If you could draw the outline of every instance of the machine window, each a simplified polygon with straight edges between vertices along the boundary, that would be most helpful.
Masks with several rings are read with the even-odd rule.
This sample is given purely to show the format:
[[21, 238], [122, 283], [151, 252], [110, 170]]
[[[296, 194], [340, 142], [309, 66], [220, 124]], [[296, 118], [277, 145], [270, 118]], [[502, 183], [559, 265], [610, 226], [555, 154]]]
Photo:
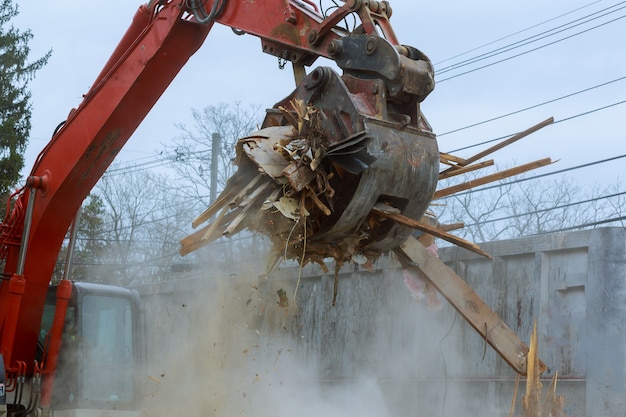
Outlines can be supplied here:
[[129, 402], [133, 400], [134, 394], [134, 375], [133, 314], [131, 301], [125, 298], [88, 294], [82, 298], [82, 324], [83, 370], [82, 374], [83, 384], [83, 399], [89, 401], [122, 402]]

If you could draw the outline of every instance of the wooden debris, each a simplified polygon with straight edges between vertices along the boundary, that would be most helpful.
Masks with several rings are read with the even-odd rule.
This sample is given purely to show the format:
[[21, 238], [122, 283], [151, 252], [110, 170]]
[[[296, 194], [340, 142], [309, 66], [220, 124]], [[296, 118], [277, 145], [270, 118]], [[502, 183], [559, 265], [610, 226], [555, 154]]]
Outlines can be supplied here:
[[281, 308], [285, 308], [289, 307], [289, 303], [287, 295], [285, 290], [281, 288], [277, 290], [277, 294], [279, 298], [279, 300], [277, 303]]
[[275, 149], [280, 142], [295, 134], [294, 129], [290, 126], [280, 126], [263, 129], [263, 134], [259, 134], [242, 139], [240, 145], [242, 150], [252, 161], [256, 163], [261, 171], [273, 178], [277, 178], [281, 176], [288, 163]]
[[[564, 411], [564, 397], [556, 395], [556, 388], [558, 376], [558, 372], [555, 373], [545, 394], [543, 392], [543, 387], [540, 378], [545, 369], [541, 367], [541, 363], [538, 358], [538, 345], [537, 326], [535, 321], [533, 326], [533, 330], [531, 334], [527, 359], [527, 365], [526, 394], [521, 398], [522, 406], [522, 417], [567, 417]], [[514, 402], [517, 396], [515, 393]]]
[[221, 209], [231, 198], [234, 190], [230, 188], [229, 192], [222, 194], [213, 205], [212, 205], [200, 215], [193, 220], [192, 225], [193, 228], [197, 228], [201, 224], [207, 221]]
[[487, 258], [491, 259], [490, 255], [482, 250], [479, 246], [473, 243], [456, 236], [450, 234], [436, 227], [430, 225], [424, 222], [418, 221], [400, 214], [391, 210], [385, 208], [381, 205], [376, 205], [372, 211], [385, 217], [412, 228], [427, 233], [432, 236], [440, 238], [461, 247], [476, 253]]
[[282, 172], [289, 182], [293, 191], [298, 192], [302, 191], [305, 188], [316, 178], [315, 174], [308, 165], [298, 165], [294, 163], [290, 163], [287, 167], [284, 168]]
[[[447, 232], [463, 226], [459, 223], [448, 227], [439, 224], [431, 225], [384, 204], [385, 200], [367, 204], [375, 204], [366, 217], [358, 220], [354, 230], [346, 234], [342, 231], [340, 240], [332, 232], [332, 225], [344, 214], [335, 210], [345, 210], [350, 199], [360, 198], [343, 184], [358, 185], [362, 173], [378, 159], [367, 151], [372, 140], [370, 131], [362, 130], [343, 138], [327, 137], [320, 128], [327, 115], [299, 100], [293, 100], [287, 107], [278, 107], [287, 125], [267, 127], [238, 141], [236, 163], [239, 169], [228, 181], [224, 189], [215, 202], [192, 222], [195, 229], [208, 220], [212, 223], [182, 240], [180, 253], [184, 255], [222, 236], [227, 236], [246, 228], [268, 236], [276, 250], [289, 259], [296, 259], [303, 264], [313, 261], [323, 265], [325, 258], [334, 258], [339, 264], [364, 259], [360, 267], [371, 266], [382, 253], [371, 248], [393, 221], [402, 228], [412, 228], [434, 238], [439, 238], [489, 258], [479, 246]], [[440, 153], [440, 162], [451, 167], [439, 174], [441, 179], [481, 169], [493, 165], [493, 160], [477, 162], [478, 159], [514, 142], [553, 121], [549, 119], [467, 159], [444, 153]], [[551, 159], [544, 159], [434, 192], [433, 200], [552, 163]], [[318, 238], [317, 232], [327, 233], [328, 239]]]
[[[520, 374], [527, 375], [527, 366], [526, 359], [530, 350], [517, 336], [497, 315], [472, 289], [462, 278], [457, 275], [438, 258], [428, 253], [427, 249], [413, 237], [409, 237], [402, 246], [395, 250], [402, 263], [419, 268], [439, 292], [468, 322], [507, 363]], [[543, 372], [547, 367], [537, 358], [535, 369]]]
[[[269, 237], [276, 248], [280, 248], [286, 258], [301, 260], [305, 263], [313, 260], [321, 264], [325, 258], [330, 257], [343, 261], [348, 260], [359, 248], [359, 244], [367, 238], [368, 234], [358, 230], [342, 242], [329, 242], [322, 240], [309, 243], [309, 239], [324, 224], [325, 218], [333, 216], [336, 199], [346, 198], [336, 193], [332, 183], [348, 172], [361, 172], [377, 159], [368, 154], [367, 147], [369, 140], [366, 132], [360, 132], [342, 139], [333, 138], [332, 144], [317, 128], [319, 114], [314, 107], [296, 101], [291, 103], [292, 110], [280, 109], [289, 125], [268, 127], [238, 141], [236, 162], [240, 169], [229, 179], [225, 188], [214, 204], [193, 221], [193, 228], [208, 220], [212, 223], [182, 240], [180, 254], [186, 254], [220, 237], [234, 233], [246, 227]], [[377, 257], [381, 253], [370, 253], [370, 257]]]
[[529, 171], [541, 167], [549, 165], [553, 163], [550, 158], [546, 158], [502, 171], [473, 180], [444, 189], [436, 191], [433, 197], [434, 200], [463, 191], [465, 191], [478, 186], [497, 181]]
[[[466, 159], [454, 158], [448, 154], [443, 154], [447, 156], [446, 160], [456, 162], [459, 166], [464, 167], [485, 157], [533, 133], [544, 127], [548, 126], [554, 122], [554, 118], [551, 117], [517, 134], [513, 135], [512, 137], [501, 142]], [[457, 166], [453, 166], [446, 171], [451, 171], [458, 168]]]
[[456, 176], [465, 174], [494, 165], [494, 160], [490, 160], [482, 162], [472, 165], [465, 166], [452, 170], [444, 171], [439, 174], [439, 180], [450, 178]]

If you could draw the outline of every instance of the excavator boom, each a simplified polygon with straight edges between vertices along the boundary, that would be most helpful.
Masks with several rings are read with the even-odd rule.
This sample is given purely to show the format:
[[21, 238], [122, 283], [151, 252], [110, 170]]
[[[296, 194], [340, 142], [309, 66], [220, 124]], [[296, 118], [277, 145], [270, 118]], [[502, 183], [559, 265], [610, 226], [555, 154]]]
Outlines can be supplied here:
[[[398, 124], [417, 126], [424, 123], [417, 104], [433, 89], [432, 68], [427, 58], [412, 48], [399, 45], [388, 20], [391, 10], [387, 2], [348, 0], [325, 18], [311, 1], [303, 0], [267, 0], [260, 2], [241, 0], [153, 0], [139, 8], [131, 25], [78, 107], [71, 111], [66, 121], [39, 155], [24, 187], [15, 194], [0, 232], [0, 257], [5, 261], [4, 274], [0, 286], [0, 350], [9, 373], [18, 363], [25, 363], [31, 372], [44, 303], [59, 251], [66, 233], [84, 199], [181, 68], [202, 44], [215, 22], [231, 27], [238, 33], [248, 33], [261, 38], [263, 51], [293, 63], [297, 81], [305, 79], [304, 66], [312, 64], [319, 56], [331, 58], [354, 79], [348, 91], [339, 81], [338, 89], [348, 100], [346, 109], [333, 107], [332, 97], [326, 97], [327, 103], [319, 103], [310, 94], [312, 88], [302, 88], [301, 97], [326, 107], [327, 113], [340, 115], [328, 125], [334, 141], [339, 141], [363, 128], [363, 116], [402, 119]], [[354, 36], [336, 24], [351, 13], [357, 14], [361, 21]], [[319, 96], [325, 92], [314, 71], [312, 78]], [[268, 123], [282, 123], [275, 114], [269, 114]], [[371, 93], [373, 87], [386, 90], [376, 97]], [[434, 183], [425, 195], [427, 201], [434, 190]], [[388, 110], [387, 99], [395, 103]], [[435, 146], [428, 153], [437, 152]], [[435, 143], [433, 135], [428, 141]]]
[[[250, 34], [260, 38], [262, 51], [277, 57], [281, 65], [292, 62], [296, 84], [295, 90], [268, 110], [260, 130], [237, 142], [237, 170], [213, 206], [195, 220], [193, 226], [214, 218], [211, 224], [182, 240], [181, 254], [189, 253], [222, 235], [232, 234], [246, 227], [267, 234], [284, 249], [286, 256], [322, 263], [330, 256], [340, 265], [357, 257], [371, 261], [391, 249], [409, 257], [456, 307], [461, 306], [467, 292], [455, 276], [447, 275], [436, 260], [429, 260], [420, 249], [410, 249], [405, 244], [430, 203], [437, 184], [440, 157], [435, 137], [419, 106], [434, 88], [434, 70], [428, 57], [414, 47], [400, 44], [389, 22], [392, 11], [387, 1], [345, 0], [326, 15], [310, 0], [152, 0], [138, 8], [132, 23], [78, 107], [72, 110], [38, 157], [24, 187], [12, 196], [7, 214], [0, 227], [0, 262], [5, 268], [0, 280], [0, 362], [12, 381], [29, 374], [34, 380], [54, 376], [67, 309], [105, 310], [103, 300], [112, 294], [120, 297], [116, 314], [136, 316], [137, 303], [132, 295], [90, 285], [73, 286], [65, 279], [57, 290], [55, 316], [47, 333], [48, 345], [38, 346], [48, 290], [62, 242], [85, 198], [182, 67], [201, 46], [215, 23], [228, 26], [237, 34]], [[526, 371], [519, 359], [527, 353], [523, 344], [486, 308], [473, 315], [460, 307], [466, 317], [519, 373]], [[312, 65], [320, 56], [331, 60], [344, 72], [340, 75], [331, 67], [319, 67], [307, 73], [304, 67]], [[40, 384], [42, 405], [49, 407], [52, 377]], [[338, 25], [351, 13], [358, 23], [349, 30]], [[19, 414], [29, 414], [37, 408], [35, 401]], [[120, 375], [130, 367], [117, 362]], [[111, 327], [124, 321], [111, 318]], [[0, 415], [4, 401], [0, 390]], [[119, 372], [109, 368], [109, 376]], [[472, 293], [471, 302], [480, 299]]]

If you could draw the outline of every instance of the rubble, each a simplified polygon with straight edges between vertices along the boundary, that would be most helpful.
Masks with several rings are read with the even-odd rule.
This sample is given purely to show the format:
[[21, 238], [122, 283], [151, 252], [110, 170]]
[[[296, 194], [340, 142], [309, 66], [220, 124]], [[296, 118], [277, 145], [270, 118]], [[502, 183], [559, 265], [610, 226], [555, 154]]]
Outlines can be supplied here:
[[[406, 230], [413, 230], [442, 239], [484, 256], [490, 257], [476, 245], [453, 235], [448, 232], [463, 225], [444, 226], [430, 220], [427, 212], [424, 218], [417, 218], [411, 210], [404, 213], [397, 198], [377, 196], [364, 215], [348, 233], [333, 233], [336, 223], [354, 201], [360, 203], [361, 193], [373, 190], [356, 190], [362, 178], [377, 161], [379, 156], [391, 152], [399, 153], [403, 148], [388, 148], [388, 142], [372, 146], [370, 142], [382, 134], [362, 131], [340, 140], [328, 138], [322, 126], [326, 121], [325, 114], [316, 107], [294, 98], [289, 103], [289, 109], [283, 106], [277, 107], [288, 124], [277, 126], [267, 126], [237, 142], [235, 163], [238, 168], [214, 203], [192, 223], [195, 228], [206, 222], [210, 223], [181, 241], [181, 254], [185, 255], [222, 236], [232, 235], [246, 228], [269, 237], [273, 246], [275, 259], [297, 259], [301, 266], [314, 261], [327, 271], [324, 259], [331, 258], [339, 265], [351, 262], [361, 266], [371, 265], [384, 252], [385, 246], [375, 244], [386, 239], [393, 225], [402, 226]], [[444, 169], [439, 174], [439, 178], [448, 178], [492, 165], [494, 161], [476, 162], [481, 158], [551, 123], [554, 119], [549, 119], [467, 159], [444, 153], [439, 153], [439, 160]], [[547, 158], [436, 191], [427, 197], [429, 201], [553, 163]], [[394, 155], [391, 161], [418, 167], [428, 161], [407, 155]], [[398, 129], [388, 128], [380, 132], [391, 134]], [[419, 154], [420, 148], [410, 148], [414, 154]]]
[[273, 126], [262, 129], [250, 136], [242, 138], [237, 142], [236, 163], [239, 169], [230, 179], [215, 203], [194, 221], [194, 227], [217, 215], [213, 222], [182, 241], [181, 253], [185, 254], [224, 235], [236, 233], [246, 227], [270, 237], [276, 249], [287, 259], [301, 259], [306, 252], [306, 262], [313, 261], [323, 264], [324, 258], [333, 258], [340, 262], [348, 261], [358, 254], [369, 259], [378, 257], [381, 253], [365, 251], [361, 244], [384, 218], [373, 213], [352, 235], [339, 242], [313, 239], [335, 211], [337, 205], [345, 205], [332, 184], [333, 180], [339, 180], [349, 174], [358, 175], [377, 159], [367, 152], [368, 136], [362, 132], [347, 138], [339, 144], [329, 144], [321, 131], [316, 128], [319, 113], [315, 107], [305, 106], [300, 102], [293, 105], [297, 110], [295, 116], [283, 109], [292, 124], [285, 126]]

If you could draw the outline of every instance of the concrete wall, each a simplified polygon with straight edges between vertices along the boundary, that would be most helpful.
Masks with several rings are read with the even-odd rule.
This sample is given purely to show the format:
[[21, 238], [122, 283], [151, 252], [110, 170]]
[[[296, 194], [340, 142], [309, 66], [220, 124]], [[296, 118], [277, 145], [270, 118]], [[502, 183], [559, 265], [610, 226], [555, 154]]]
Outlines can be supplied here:
[[455, 248], [447, 248], [441, 252], [441, 257], [483, 297], [509, 326], [526, 340], [533, 320], [537, 319], [540, 355], [553, 371], [558, 370], [571, 415], [586, 416], [624, 416], [626, 412], [626, 389], [624, 384], [626, 359], [626, 231], [622, 228], [604, 228], [586, 231], [544, 235], [481, 245], [494, 257], [494, 261], [487, 261]]
[[[303, 384], [321, 382], [322, 390], [345, 390], [346, 397], [355, 392], [354, 381], [366, 379], [374, 382], [389, 416], [508, 415], [514, 388], [516, 375], [463, 319], [444, 302], [440, 311], [424, 300], [417, 302], [405, 286], [402, 273], [393, 259], [381, 259], [374, 273], [343, 267], [340, 273], [336, 305], [332, 305], [334, 281], [333, 272], [324, 273], [317, 267], [284, 267], [270, 278], [250, 279], [254, 272], [237, 273], [235, 264], [207, 270], [200, 278], [178, 279], [157, 285], [140, 288], [144, 301], [148, 335], [158, 338], [164, 334], [196, 334], [191, 324], [204, 314], [198, 307], [197, 296], [205, 293], [207, 303], [221, 303], [209, 297], [220, 280], [240, 281], [244, 289], [226, 303], [235, 306], [255, 346], [266, 346], [271, 353], [275, 340], [291, 340], [289, 351], [302, 363], [316, 369]], [[625, 415], [626, 337], [624, 326], [626, 315], [626, 232], [619, 227], [586, 231], [537, 236], [480, 245], [495, 258], [488, 260], [455, 247], [440, 249], [440, 257], [468, 283], [521, 339], [528, 342], [533, 322], [538, 321], [540, 358], [551, 368], [546, 378], [559, 371], [558, 393], [565, 396], [568, 416], [612, 417]], [[290, 306], [278, 302], [277, 290], [285, 290]], [[151, 346], [147, 353], [157, 356], [157, 346]], [[292, 297], [297, 283], [297, 307]], [[276, 352], [284, 351], [277, 343]]]

